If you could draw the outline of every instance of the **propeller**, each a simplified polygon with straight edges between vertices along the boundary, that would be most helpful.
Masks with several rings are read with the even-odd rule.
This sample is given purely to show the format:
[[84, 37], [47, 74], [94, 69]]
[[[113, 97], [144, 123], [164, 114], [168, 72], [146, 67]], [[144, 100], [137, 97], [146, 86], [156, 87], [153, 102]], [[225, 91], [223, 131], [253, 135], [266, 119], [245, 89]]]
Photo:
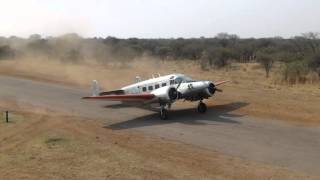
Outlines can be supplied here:
[[171, 101], [176, 100], [178, 97], [178, 91], [176, 90], [177, 89], [173, 87], [169, 89], [168, 93], [168, 97], [169, 97]]
[[177, 78], [176, 81], [178, 81], [178, 84], [176, 88], [177, 92], [177, 99], [180, 99], [182, 96], [183, 95], [179, 92], [179, 88], [183, 81], [183, 79], [181, 78]]
[[178, 84], [176, 88], [178, 90], [180, 86], [182, 83], [183, 79], [181, 78], [176, 78], [175, 82], [176, 80], [178, 83]]
[[210, 83], [208, 87], [209, 92], [213, 95], [216, 91], [219, 92], [223, 92], [223, 90], [222, 89], [218, 89], [215, 85], [216, 84]]
[[216, 88], [214, 84], [212, 83], [210, 83], [208, 87], [208, 88], [210, 94], [214, 94], [217, 89]]

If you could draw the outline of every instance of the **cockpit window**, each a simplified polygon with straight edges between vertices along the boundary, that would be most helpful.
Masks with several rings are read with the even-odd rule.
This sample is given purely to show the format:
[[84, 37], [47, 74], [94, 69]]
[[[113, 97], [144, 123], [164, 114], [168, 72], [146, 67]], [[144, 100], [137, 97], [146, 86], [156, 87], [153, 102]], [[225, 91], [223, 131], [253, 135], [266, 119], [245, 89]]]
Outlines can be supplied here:
[[184, 78], [182, 77], [177, 77], [175, 80], [175, 84], [178, 84], [183, 82]]
[[183, 79], [182, 83], [183, 82], [187, 82], [186, 83], [190, 82], [194, 82], [196, 81], [191, 78], [187, 76], [184, 76]]
[[184, 76], [177, 76], [174, 80], [174, 82], [171, 81], [173, 80], [170, 80], [170, 85], [183, 83], [192, 82], [196, 82], [189, 77], [182, 75]]
[[176, 82], [174, 80], [170, 80], [170, 85], [172, 85]]

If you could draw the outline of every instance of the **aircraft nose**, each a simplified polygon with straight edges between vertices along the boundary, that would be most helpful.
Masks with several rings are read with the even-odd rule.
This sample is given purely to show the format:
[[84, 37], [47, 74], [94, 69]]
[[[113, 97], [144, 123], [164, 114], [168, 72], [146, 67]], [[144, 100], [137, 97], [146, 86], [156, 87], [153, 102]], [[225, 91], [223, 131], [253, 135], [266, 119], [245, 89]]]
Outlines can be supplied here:
[[208, 85], [209, 88], [210, 84], [213, 84], [213, 82], [209, 81], [205, 81], [205, 84]]

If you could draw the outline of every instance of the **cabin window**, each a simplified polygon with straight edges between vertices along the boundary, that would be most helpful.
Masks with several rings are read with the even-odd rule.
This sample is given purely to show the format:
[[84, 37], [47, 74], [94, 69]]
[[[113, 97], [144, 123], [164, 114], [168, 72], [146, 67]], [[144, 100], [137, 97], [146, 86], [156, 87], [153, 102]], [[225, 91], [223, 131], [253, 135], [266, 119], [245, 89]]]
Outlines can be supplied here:
[[160, 87], [159, 84], [156, 84], [155, 87], [155, 89], [158, 89]]
[[174, 80], [170, 80], [170, 85], [172, 85], [176, 82]]
[[149, 86], [148, 89], [150, 91], [154, 90], [153, 89], [153, 86]]
[[146, 86], [145, 88], [144, 86], [142, 89], [143, 92], [146, 92], [147, 90]]
[[166, 83], [162, 83], [162, 87], [165, 87], [166, 85]]

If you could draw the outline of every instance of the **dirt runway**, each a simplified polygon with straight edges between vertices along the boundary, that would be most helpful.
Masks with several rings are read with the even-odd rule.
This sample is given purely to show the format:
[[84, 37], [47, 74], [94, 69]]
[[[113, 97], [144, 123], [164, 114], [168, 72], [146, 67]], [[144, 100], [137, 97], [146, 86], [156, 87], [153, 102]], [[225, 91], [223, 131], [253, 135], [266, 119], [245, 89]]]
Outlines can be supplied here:
[[[110, 128], [118, 130], [127, 129], [139, 130], [145, 133], [183, 142], [189, 144], [218, 151], [234, 156], [283, 167], [308, 173], [315, 175], [320, 175], [320, 127], [303, 127], [280, 121], [270, 120], [261, 120], [248, 116], [243, 116], [232, 113], [234, 110], [249, 105], [245, 102], [239, 102], [235, 99], [234, 103], [209, 107], [207, 114], [198, 114], [190, 104], [185, 105], [178, 103], [170, 113], [170, 120], [164, 121], [159, 120], [157, 113], [145, 110], [134, 108], [121, 108], [117, 103], [111, 102], [104, 102], [84, 101], [80, 97], [88, 95], [90, 90], [80, 89], [55, 84], [22, 79], [5, 76], [0, 76], [0, 100], [11, 99], [45, 107], [53, 110], [60, 111], [101, 121], [102, 125], [101, 128]], [[213, 97], [210, 101], [214, 101]]]

